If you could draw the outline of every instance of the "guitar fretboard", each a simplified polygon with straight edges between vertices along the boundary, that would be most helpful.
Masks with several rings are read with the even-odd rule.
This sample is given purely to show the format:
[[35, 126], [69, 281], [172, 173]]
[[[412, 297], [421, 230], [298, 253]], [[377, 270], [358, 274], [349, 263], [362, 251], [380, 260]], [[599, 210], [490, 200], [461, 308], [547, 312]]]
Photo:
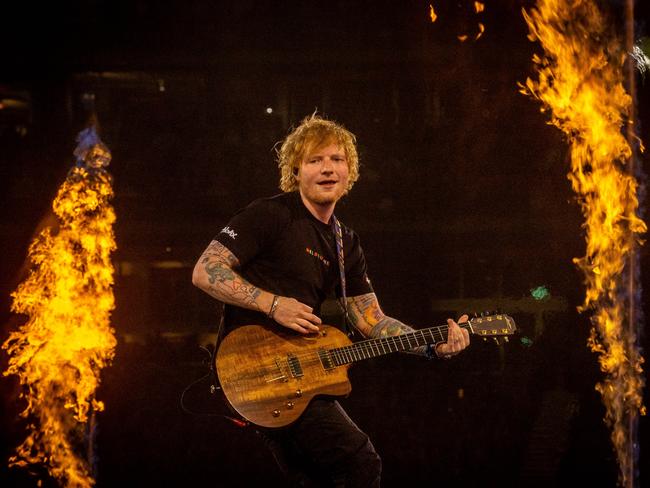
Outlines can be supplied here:
[[[395, 336], [366, 340], [354, 343], [350, 345], [321, 352], [321, 359], [335, 366], [339, 366], [392, 353], [404, 351], [431, 344], [435, 344], [447, 341], [448, 325], [433, 327]], [[471, 331], [470, 325], [467, 321], [459, 324], [460, 327]]]

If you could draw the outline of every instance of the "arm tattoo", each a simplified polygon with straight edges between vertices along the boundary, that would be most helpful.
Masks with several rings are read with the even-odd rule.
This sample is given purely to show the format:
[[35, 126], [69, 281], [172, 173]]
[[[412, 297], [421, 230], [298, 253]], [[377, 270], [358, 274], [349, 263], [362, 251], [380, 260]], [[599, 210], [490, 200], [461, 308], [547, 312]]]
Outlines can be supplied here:
[[384, 316], [384, 315], [380, 308], [375, 294], [372, 293], [367, 294], [352, 298], [353, 308], [359, 314], [359, 319], [363, 321], [371, 327], [375, 326]]
[[[398, 320], [385, 315], [380, 308], [378, 301], [374, 293], [367, 294], [348, 298], [349, 310], [349, 316], [353, 325], [367, 337], [378, 338], [398, 335], [415, 331], [414, 329]], [[408, 351], [420, 355], [426, 355], [426, 346], [421, 346]]]
[[201, 269], [207, 276], [207, 288], [202, 288], [213, 297], [231, 304], [259, 311], [259, 306], [256, 301], [262, 291], [246, 280], [233, 269], [239, 266], [239, 261], [227, 248], [217, 241], [212, 241], [199, 260]]
[[398, 335], [404, 333], [414, 331], [409, 326], [393, 318], [387, 316], [382, 312], [375, 294], [370, 293], [368, 294], [352, 297], [348, 299], [350, 306], [349, 308], [353, 323], [365, 336], [378, 338], [382, 337]]
[[396, 319], [386, 316], [374, 326], [371, 332], [371, 337], [379, 338], [383, 337], [394, 336], [410, 332], [412, 332], [414, 329]]

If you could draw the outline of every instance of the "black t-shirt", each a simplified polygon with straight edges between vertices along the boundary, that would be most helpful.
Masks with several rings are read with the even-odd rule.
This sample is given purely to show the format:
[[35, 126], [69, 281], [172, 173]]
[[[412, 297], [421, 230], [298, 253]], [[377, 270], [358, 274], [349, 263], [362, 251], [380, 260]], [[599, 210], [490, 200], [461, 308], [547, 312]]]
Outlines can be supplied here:
[[[314, 313], [318, 315], [323, 301], [328, 297], [341, 296], [340, 277], [335, 237], [331, 227], [315, 218], [303, 204], [298, 191], [256, 200], [233, 216], [226, 226], [214, 238], [229, 249], [239, 260], [240, 267], [237, 271], [247, 280], [259, 288], [278, 295], [292, 297], [314, 309]], [[343, 235], [343, 244], [346, 280], [346, 296], [354, 296], [373, 292], [372, 287], [367, 277], [367, 267], [358, 236], [352, 230], [341, 224]], [[230, 328], [242, 325], [271, 323], [264, 313], [227, 305], [225, 310], [226, 326]]]

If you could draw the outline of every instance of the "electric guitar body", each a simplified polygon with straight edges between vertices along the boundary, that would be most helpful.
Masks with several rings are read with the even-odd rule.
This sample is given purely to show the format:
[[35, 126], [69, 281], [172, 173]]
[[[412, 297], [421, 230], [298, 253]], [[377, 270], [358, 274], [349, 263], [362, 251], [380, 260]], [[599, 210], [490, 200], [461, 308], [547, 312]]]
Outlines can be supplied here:
[[347, 375], [350, 363], [339, 367], [324, 367], [318, 352], [352, 345], [348, 337], [337, 328], [329, 326], [320, 326], [320, 332], [306, 336], [280, 331], [278, 326], [272, 329], [259, 325], [239, 327], [226, 336], [220, 345], [216, 359], [216, 367], [222, 390], [232, 406], [241, 416], [258, 425], [266, 427], [282, 427], [297, 420], [315, 395], [345, 396], [351, 392], [351, 384]]

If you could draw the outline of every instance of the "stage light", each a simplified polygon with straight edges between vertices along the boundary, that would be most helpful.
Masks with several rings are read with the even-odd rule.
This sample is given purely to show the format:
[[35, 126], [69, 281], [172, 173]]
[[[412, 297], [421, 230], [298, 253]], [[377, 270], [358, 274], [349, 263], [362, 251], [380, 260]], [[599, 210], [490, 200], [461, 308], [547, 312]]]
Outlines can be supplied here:
[[541, 285], [530, 290], [531, 296], [536, 300], [542, 300], [547, 299], [550, 297], [550, 293], [547, 287]]

